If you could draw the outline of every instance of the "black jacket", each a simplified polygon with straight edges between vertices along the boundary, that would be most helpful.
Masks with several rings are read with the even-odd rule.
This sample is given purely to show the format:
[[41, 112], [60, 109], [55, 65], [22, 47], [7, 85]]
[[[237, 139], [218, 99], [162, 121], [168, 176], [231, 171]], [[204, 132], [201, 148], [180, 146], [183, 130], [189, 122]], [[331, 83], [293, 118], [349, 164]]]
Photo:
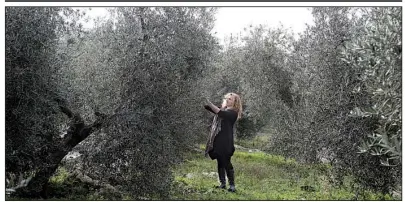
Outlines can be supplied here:
[[[221, 129], [220, 131], [215, 137], [213, 145], [213, 149], [209, 154], [211, 158], [211, 159], [215, 159], [219, 156], [232, 156], [235, 150], [234, 143], [234, 135], [233, 133], [234, 129], [234, 125], [236, 121], [238, 116], [237, 112], [231, 109], [222, 109], [218, 112], [218, 116], [222, 119], [221, 124]], [[205, 108], [206, 109], [214, 113], [210, 107], [206, 105]]]

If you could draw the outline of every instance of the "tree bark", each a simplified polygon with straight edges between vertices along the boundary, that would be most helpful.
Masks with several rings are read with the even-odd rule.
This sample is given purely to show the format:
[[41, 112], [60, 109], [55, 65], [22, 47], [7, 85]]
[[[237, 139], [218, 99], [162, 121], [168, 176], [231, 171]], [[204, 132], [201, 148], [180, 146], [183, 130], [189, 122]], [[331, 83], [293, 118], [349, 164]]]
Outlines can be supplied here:
[[92, 133], [97, 130], [101, 128], [103, 124], [107, 119], [107, 117], [99, 112], [94, 112], [97, 117], [95, 122], [89, 125], [86, 125], [80, 115], [72, 112], [66, 105], [63, 101], [59, 100], [55, 100], [58, 102], [60, 110], [71, 119], [70, 124], [66, 136], [50, 146], [51, 148], [47, 150], [48, 155], [42, 167], [36, 172], [35, 176], [31, 179], [26, 187], [21, 187], [16, 190], [15, 194], [21, 197], [39, 198], [38, 197], [46, 198], [47, 193], [46, 192], [49, 179], [55, 172], [63, 158], [78, 144], [85, 139]]

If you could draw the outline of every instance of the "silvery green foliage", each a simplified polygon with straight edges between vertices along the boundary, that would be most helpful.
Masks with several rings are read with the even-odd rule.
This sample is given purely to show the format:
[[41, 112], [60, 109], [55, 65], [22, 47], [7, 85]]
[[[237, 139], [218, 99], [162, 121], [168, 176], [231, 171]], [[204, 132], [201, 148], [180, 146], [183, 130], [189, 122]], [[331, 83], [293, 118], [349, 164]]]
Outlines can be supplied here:
[[[363, 15], [356, 21], [358, 35], [350, 41], [342, 51], [342, 60], [353, 68], [358, 70], [357, 77], [359, 84], [350, 89], [356, 95], [367, 95], [368, 99], [368, 103], [360, 103], [353, 106], [349, 115], [355, 119], [363, 119], [373, 120], [370, 130], [364, 135], [357, 145], [356, 149], [360, 156], [372, 158], [375, 165], [375, 168], [363, 169], [364, 172], [356, 172], [362, 174], [363, 178], [361, 179], [363, 183], [381, 189], [386, 192], [401, 181], [402, 171], [402, 152], [401, 148], [402, 142], [402, 120], [401, 116], [402, 104], [401, 82], [402, 72], [401, 66], [402, 60], [402, 42], [401, 38], [402, 34], [401, 28], [402, 22], [402, 9], [394, 7], [387, 7], [385, 8], [369, 8], [360, 10]], [[380, 175], [374, 176], [368, 173], [378, 173]], [[377, 172], [372, 171], [377, 169]]]
[[363, 25], [357, 30], [358, 36], [342, 50], [342, 60], [346, 62], [354, 68], [359, 69], [360, 73], [357, 79], [361, 81], [361, 85], [354, 86], [353, 92], [358, 94], [363, 92], [371, 95], [370, 105], [366, 106], [356, 106], [351, 112], [351, 116], [356, 117], [376, 117], [378, 121], [376, 128], [367, 137], [359, 148], [361, 153], [368, 153], [372, 155], [381, 156], [381, 164], [388, 166], [401, 165], [402, 155], [401, 147], [402, 143], [402, 131], [401, 127], [402, 123], [401, 114], [402, 106], [401, 79], [402, 73], [401, 69], [402, 55], [402, 42], [401, 38], [402, 34], [401, 27], [402, 20], [400, 8], [391, 7], [383, 9], [379, 8], [365, 9], [362, 10], [363, 16], [359, 19], [357, 23]]
[[47, 152], [53, 147], [53, 143], [58, 140], [58, 125], [61, 119], [58, 113], [58, 109], [54, 100], [57, 96], [59, 91], [55, 74], [58, 70], [55, 52], [59, 31], [71, 27], [64, 22], [58, 13], [63, 11], [69, 13], [73, 12], [71, 10], [52, 7], [6, 7], [6, 63], [5, 67], [6, 91], [6, 172], [15, 173], [23, 173], [27, 172], [34, 173], [46, 165], [42, 165], [47, 156]]
[[[316, 162], [316, 153], [324, 147], [331, 149], [342, 136], [339, 131], [345, 121], [344, 110], [349, 103], [346, 85], [351, 85], [350, 82], [342, 82], [345, 80], [351, 80], [347, 76], [350, 69], [341, 62], [338, 57], [339, 53], [337, 49], [346, 40], [350, 37], [348, 17], [349, 8], [338, 8], [340, 7], [326, 8], [320, 7], [318, 8], [313, 8], [314, 26], [308, 26], [297, 42], [295, 42], [291, 57], [288, 61], [288, 65], [293, 69], [294, 75], [293, 84], [293, 90], [297, 93], [296, 99], [297, 103], [296, 108], [285, 113], [281, 127], [283, 131], [280, 135], [280, 140], [285, 139], [289, 144], [284, 147], [285, 144], [275, 144], [280, 146], [280, 151], [283, 150], [289, 153], [288, 155], [296, 158], [305, 162]], [[288, 150], [286, 147], [292, 147]]]
[[165, 198], [168, 192], [171, 181], [170, 166], [182, 159], [182, 154], [197, 140], [205, 137], [203, 119], [206, 114], [199, 106], [203, 105], [201, 78], [203, 69], [210, 65], [210, 61], [217, 48], [216, 41], [209, 33], [213, 26], [213, 8], [131, 8], [111, 9], [113, 18], [104, 22], [98, 23], [96, 29], [84, 30], [75, 22], [85, 14], [76, 12], [71, 9], [47, 8], [10, 8], [7, 12], [7, 111], [7, 134], [14, 134], [7, 136], [7, 170], [11, 172], [23, 172], [41, 168], [43, 163], [42, 158], [46, 158], [50, 148], [57, 145], [55, 141], [66, 132], [66, 119], [59, 111], [52, 99], [60, 97], [67, 101], [72, 110], [82, 116], [86, 123], [94, 121], [94, 111], [100, 112], [110, 117], [105, 129], [91, 136], [81, 143], [76, 149], [83, 153], [81, 165], [75, 167], [94, 178], [109, 183], [135, 198], [144, 195]]
[[[367, 13], [361, 17], [357, 8], [342, 8], [338, 7], [328, 8], [313, 8], [315, 26], [309, 26], [294, 45], [294, 50], [289, 61], [289, 66], [294, 69], [293, 91], [297, 93], [297, 107], [292, 111], [287, 111], [288, 116], [284, 116], [285, 124], [280, 127], [282, 132], [273, 137], [271, 151], [296, 158], [301, 161], [311, 163], [319, 161], [318, 152], [328, 150], [328, 157], [334, 168], [333, 179], [342, 180], [344, 175], [352, 175], [363, 186], [368, 187], [388, 193], [390, 188], [396, 184], [395, 179], [399, 176], [398, 169], [381, 166], [380, 157], [369, 155], [359, 154], [362, 142], [369, 134], [373, 134], [379, 124], [378, 116], [352, 116], [363, 108], [368, 109], [376, 103], [381, 102], [376, 100], [375, 90], [383, 86], [376, 77], [364, 76], [368, 73], [366, 65], [369, 61], [363, 62], [365, 55], [361, 59], [357, 56], [363, 52], [349, 47], [355, 47], [357, 43], [367, 44], [370, 38], [385, 38], [384, 34], [376, 35], [369, 35], [363, 30], [372, 27], [367, 25], [366, 19], [373, 24], [378, 23], [378, 18], [389, 18], [390, 14], [382, 10], [390, 8], [379, 8], [374, 10], [375, 14]], [[392, 108], [393, 118], [398, 116], [397, 110], [401, 103], [397, 96], [389, 98], [395, 107]], [[390, 46], [380, 46], [379, 51], [386, 53], [393, 52]], [[374, 91], [369, 88], [356, 92], [352, 90], [373, 85]], [[398, 60], [392, 60], [392, 68], [397, 68]], [[390, 26], [395, 32], [400, 30], [400, 26]], [[368, 55], [368, 59], [372, 60], [379, 57]], [[397, 78], [390, 82], [395, 86]], [[377, 13], [381, 15], [377, 18], [372, 16]], [[388, 58], [399, 58], [394, 54]], [[383, 27], [382, 24], [373, 27]], [[394, 36], [393, 41], [397, 42]], [[395, 143], [394, 138], [391, 143]]]
[[[339, 152], [341, 160], [337, 162], [337, 167], [348, 171], [355, 176], [357, 181], [363, 186], [368, 187], [387, 193], [398, 184], [401, 174], [401, 165], [397, 158], [401, 151], [396, 149], [400, 145], [401, 139], [400, 130], [401, 120], [400, 116], [401, 102], [401, 86], [400, 82], [401, 74], [401, 55], [398, 51], [397, 47], [401, 42], [401, 9], [388, 7], [357, 10], [362, 16], [352, 18], [353, 27], [351, 28], [352, 38], [339, 48], [340, 54], [340, 59], [350, 67], [352, 85], [347, 85], [347, 90], [351, 100], [347, 114], [347, 118], [343, 132], [348, 133], [349, 141], [345, 144], [347, 149]], [[373, 134], [386, 132], [390, 140], [378, 138], [374, 144], [368, 140], [372, 139]], [[382, 142], [383, 147], [389, 148], [393, 152], [386, 155], [375, 155], [381, 148], [378, 144]], [[386, 90], [393, 93], [387, 96], [379, 96], [378, 92], [381, 87]], [[387, 158], [394, 157], [390, 163], [399, 164], [398, 168], [383, 166], [388, 164]], [[381, 66], [376, 65], [372, 63], [381, 59], [379, 58], [384, 58], [385, 65]], [[361, 111], [367, 111], [370, 110], [373, 115], [361, 114]], [[364, 143], [365, 139], [369, 144], [373, 148], [368, 148]], [[347, 150], [351, 153], [356, 152], [356, 155], [347, 155]], [[375, 32], [374, 28], [385, 31]], [[391, 70], [396, 72], [390, 76]], [[369, 151], [368, 154], [363, 153], [364, 150]], [[373, 108], [378, 110], [373, 114]], [[391, 34], [388, 40], [387, 34]], [[368, 48], [365, 44], [371, 44]], [[356, 49], [360, 47], [364, 50]], [[385, 106], [384, 102], [389, 103]], [[383, 117], [391, 117], [388, 119]]]
[[293, 100], [290, 88], [292, 84], [289, 70], [285, 65], [288, 53], [291, 49], [292, 35], [284, 27], [270, 28], [260, 25], [260, 26], [246, 28], [242, 35], [235, 36], [231, 36], [226, 43], [218, 58], [215, 60], [215, 64], [213, 68], [205, 74], [207, 78], [206, 85], [209, 86], [210, 92], [206, 92], [215, 100], [220, 100], [225, 93], [232, 92], [239, 93], [242, 99], [243, 107], [242, 119], [237, 124], [237, 137], [246, 138], [253, 137], [264, 126], [270, 122], [274, 128], [277, 124], [277, 118], [276, 114], [281, 112], [284, 108], [288, 108], [293, 106]]
[[197, 139], [205, 138], [204, 115], [202, 90], [205, 86], [201, 86], [202, 70], [206, 68], [216, 49], [216, 41], [209, 33], [213, 25], [213, 8], [155, 7], [142, 8], [136, 7], [123, 7], [110, 10], [114, 18], [102, 23], [88, 35], [88, 41], [79, 48], [85, 54], [70, 64], [77, 69], [73, 71], [83, 73], [75, 82], [77, 93], [89, 96], [82, 101], [91, 108], [96, 107], [102, 111], [113, 115], [109, 125], [100, 133], [90, 137], [76, 148], [83, 153], [83, 171], [93, 178], [105, 181], [135, 198], [143, 196], [167, 197], [172, 179], [169, 170], [170, 166], [182, 159], [182, 154], [195, 144]]
[[6, 8], [6, 171], [10, 179], [16, 173], [34, 173], [44, 165], [49, 153], [66, 130], [66, 120], [52, 100], [56, 97], [66, 99], [74, 111], [79, 113], [88, 124], [95, 120], [94, 111], [102, 112], [110, 117], [107, 125], [99, 132], [90, 136], [74, 149], [82, 153], [80, 165], [74, 167], [91, 177], [110, 184], [134, 198], [145, 196], [166, 199], [172, 179], [169, 167], [180, 161], [184, 153], [192, 144], [205, 139], [211, 115], [202, 108], [204, 97], [210, 97], [218, 106], [223, 95], [228, 92], [240, 93], [244, 104], [243, 116], [237, 127], [239, 137], [251, 137], [267, 124], [274, 131], [267, 150], [308, 163], [319, 162], [319, 151], [326, 152], [333, 166], [333, 179], [341, 182], [343, 175], [351, 175], [363, 186], [388, 193], [401, 177], [401, 76], [401, 13], [401, 8], [370, 8], [362, 9], [343, 7], [313, 8], [315, 25], [307, 28], [297, 42], [285, 28], [270, 29], [263, 26], [247, 28], [244, 36], [232, 37], [221, 51], [211, 34], [215, 9], [209, 8], [159, 7], [123, 7], [110, 9], [112, 18], [97, 23], [94, 29], [84, 30], [77, 22], [84, 14], [68, 8]]

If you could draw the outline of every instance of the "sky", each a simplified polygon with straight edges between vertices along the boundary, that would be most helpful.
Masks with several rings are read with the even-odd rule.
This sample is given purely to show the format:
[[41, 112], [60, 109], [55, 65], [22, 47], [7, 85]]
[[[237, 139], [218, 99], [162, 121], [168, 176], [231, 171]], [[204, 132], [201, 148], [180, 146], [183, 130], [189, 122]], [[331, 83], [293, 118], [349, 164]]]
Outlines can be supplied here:
[[[242, 32], [244, 27], [248, 27], [250, 25], [257, 25], [262, 24], [268, 27], [276, 27], [282, 24], [287, 28], [289, 28], [296, 34], [295, 37], [298, 38], [298, 33], [303, 32], [305, 28], [305, 24], [313, 24], [311, 12], [308, 7], [220, 7], [217, 12], [215, 26], [212, 33], [219, 38], [220, 43], [223, 43], [225, 37], [229, 37], [232, 33], [234, 35]], [[86, 13], [90, 16], [96, 17], [108, 15], [106, 9], [102, 7], [94, 7]], [[83, 27], [91, 27], [93, 22], [85, 23]]]
[[261, 24], [265, 25], [269, 27], [278, 27], [281, 23], [287, 28], [291, 28], [295, 33], [299, 33], [305, 31], [305, 24], [313, 24], [311, 12], [308, 7], [223, 7], [218, 10], [216, 15], [216, 19], [215, 26], [213, 31], [220, 40], [227, 36], [231, 34], [237, 34], [242, 31], [244, 27], [248, 27], [250, 25], [257, 25]]

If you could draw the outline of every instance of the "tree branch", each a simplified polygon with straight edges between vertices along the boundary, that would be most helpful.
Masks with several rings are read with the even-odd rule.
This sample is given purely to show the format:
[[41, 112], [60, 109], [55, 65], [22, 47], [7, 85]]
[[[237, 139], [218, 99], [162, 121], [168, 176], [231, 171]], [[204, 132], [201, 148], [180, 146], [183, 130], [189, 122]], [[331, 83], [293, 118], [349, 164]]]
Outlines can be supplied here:
[[69, 117], [67, 118], [72, 118], [74, 114], [73, 113], [67, 106], [66, 101], [64, 99], [58, 98], [53, 99], [57, 102], [62, 113], [66, 114]]

